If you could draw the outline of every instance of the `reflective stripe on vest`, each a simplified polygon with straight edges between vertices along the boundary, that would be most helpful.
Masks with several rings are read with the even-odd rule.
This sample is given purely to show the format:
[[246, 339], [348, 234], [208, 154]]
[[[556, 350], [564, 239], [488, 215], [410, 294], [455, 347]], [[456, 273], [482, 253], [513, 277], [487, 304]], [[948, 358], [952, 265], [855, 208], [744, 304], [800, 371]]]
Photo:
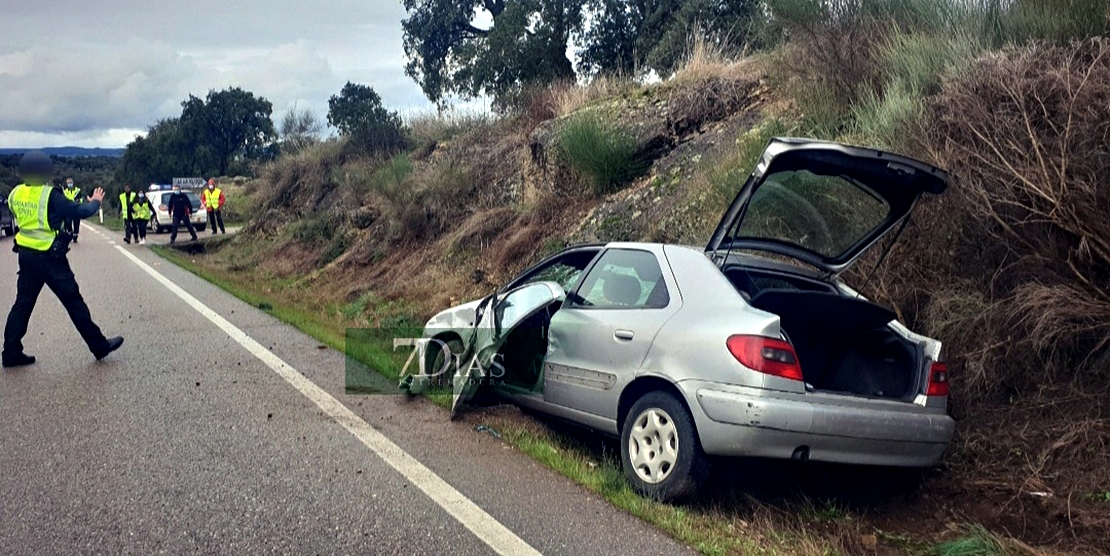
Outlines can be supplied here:
[[219, 208], [219, 199], [222, 192], [219, 188], [215, 188], [212, 190], [205, 189], [203, 192], [205, 196], [204, 201], [205, 206], [211, 209], [215, 209]]
[[48, 251], [52, 245], [56, 236], [56, 231], [51, 229], [48, 218], [48, 202], [51, 192], [52, 186], [29, 186], [25, 184], [20, 184], [10, 193], [8, 201], [9, 207], [16, 220], [19, 230], [15, 237], [15, 241], [18, 246], [42, 252]]
[[76, 199], [79, 195], [80, 189], [75, 187], [71, 188], [67, 187], [62, 190], [66, 198], [72, 201]]

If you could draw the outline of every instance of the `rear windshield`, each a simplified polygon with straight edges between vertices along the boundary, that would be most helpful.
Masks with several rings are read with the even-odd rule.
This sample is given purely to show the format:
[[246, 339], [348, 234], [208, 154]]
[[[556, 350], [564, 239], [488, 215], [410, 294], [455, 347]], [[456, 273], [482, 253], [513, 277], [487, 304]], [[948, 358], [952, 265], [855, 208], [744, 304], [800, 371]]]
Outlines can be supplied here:
[[200, 209], [201, 204], [201, 200], [199, 196], [195, 192], [189, 191], [183, 191], [190, 200], [193, 210], [196, 211]]
[[890, 213], [890, 207], [884, 199], [873, 193], [864, 185], [846, 176], [819, 175], [806, 170], [790, 170], [770, 174], [753, 194], [735, 238], [766, 239], [799, 246], [828, 258], [834, 258], [849, 250], [885, 221]]

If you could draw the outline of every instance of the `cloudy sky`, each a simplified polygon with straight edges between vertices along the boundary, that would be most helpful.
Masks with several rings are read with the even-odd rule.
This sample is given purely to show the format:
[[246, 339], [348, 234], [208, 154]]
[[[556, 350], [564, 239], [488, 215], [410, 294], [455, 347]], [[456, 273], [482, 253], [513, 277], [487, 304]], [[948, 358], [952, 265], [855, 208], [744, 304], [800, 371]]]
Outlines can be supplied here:
[[5, 0], [0, 35], [0, 147], [45, 147], [49, 146], [122, 147], [161, 118], [180, 116], [182, 100], [235, 86], [272, 101], [275, 125], [291, 107], [310, 109], [325, 122], [328, 98], [350, 81], [371, 86], [380, 94], [386, 107], [406, 114], [432, 109], [415, 83], [403, 74], [400, 20], [406, 15], [399, 0]]

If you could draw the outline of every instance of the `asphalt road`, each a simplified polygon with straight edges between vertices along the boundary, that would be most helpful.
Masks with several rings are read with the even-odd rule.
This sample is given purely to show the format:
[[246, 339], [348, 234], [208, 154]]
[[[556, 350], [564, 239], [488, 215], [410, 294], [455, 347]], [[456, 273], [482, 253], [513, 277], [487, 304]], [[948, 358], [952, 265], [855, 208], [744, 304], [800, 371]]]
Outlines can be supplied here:
[[[0, 552], [7, 554], [193, 553], [368, 554], [465, 554], [518, 553], [529, 547], [544, 554], [683, 554], [691, 550], [601, 500], [486, 433], [476, 431], [474, 421], [450, 422], [445, 411], [427, 402], [390, 395], [345, 396], [343, 355], [137, 246], [122, 244], [116, 233], [87, 225], [69, 257], [93, 317], [107, 335], [124, 335], [125, 345], [102, 362], [94, 362], [54, 295], [43, 290], [24, 345], [38, 360], [36, 365], [0, 372]], [[11, 237], [0, 239], [0, 303], [5, 315], [15, 296], [16, 258], [10, 251]], [[174, 285], [215, 311], [206, 317], [170, 289]], [[140, 260], [173, 285], [164, 284], [139, 264]], [[246, 336], [233, 338], [227, 330], [239, 330]]]

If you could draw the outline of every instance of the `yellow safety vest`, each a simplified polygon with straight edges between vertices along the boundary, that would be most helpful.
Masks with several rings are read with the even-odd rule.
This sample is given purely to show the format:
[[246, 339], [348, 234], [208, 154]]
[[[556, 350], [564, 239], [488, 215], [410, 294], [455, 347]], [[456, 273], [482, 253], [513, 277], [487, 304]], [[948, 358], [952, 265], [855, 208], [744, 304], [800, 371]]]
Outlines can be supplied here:
[[[121, 209], [121, 218], [126, 219], [127, 217], [127, 207], [133, 204], [137, 196], [136, 192], [133, 191], [129, 193], [125, 192], [121, 193], [119, 197]], [[130, 195], [130, 199], [126, 198]], [[132, 215], [134, 219], [134, 215], [132, 214]]]
[[144, 197], [140, 198], [136, 198], [132, 206], [132, 215], [135, 220], [148, 220], [152, 215], [150, 207], [151, 206], [148, 199]]
[[203, 191], [204, 199], [204, 204], [211, 210], [219, 209], [219, 199], [222, 192], [218, 187], [210, 191], [206, 187]]
[[66, 198], [72, 201], [76, 200], [80, 193], [80, 189], [76, 187], [71, 188], [67, 187], [63, 188], [63, 192]]
[[15, 241], [18, 246], [42, 252], [48, 251], [51, 247], [57, 234], [55, 230], [51, 229], [48, 218], [48, 202], [51, 192], [52, 186], [40, 185], [30, 186], [25, 184], [21, 184], [11, 191], [8, 200], [8, 205], [16, 220], [19, 230], [15, 237]]

